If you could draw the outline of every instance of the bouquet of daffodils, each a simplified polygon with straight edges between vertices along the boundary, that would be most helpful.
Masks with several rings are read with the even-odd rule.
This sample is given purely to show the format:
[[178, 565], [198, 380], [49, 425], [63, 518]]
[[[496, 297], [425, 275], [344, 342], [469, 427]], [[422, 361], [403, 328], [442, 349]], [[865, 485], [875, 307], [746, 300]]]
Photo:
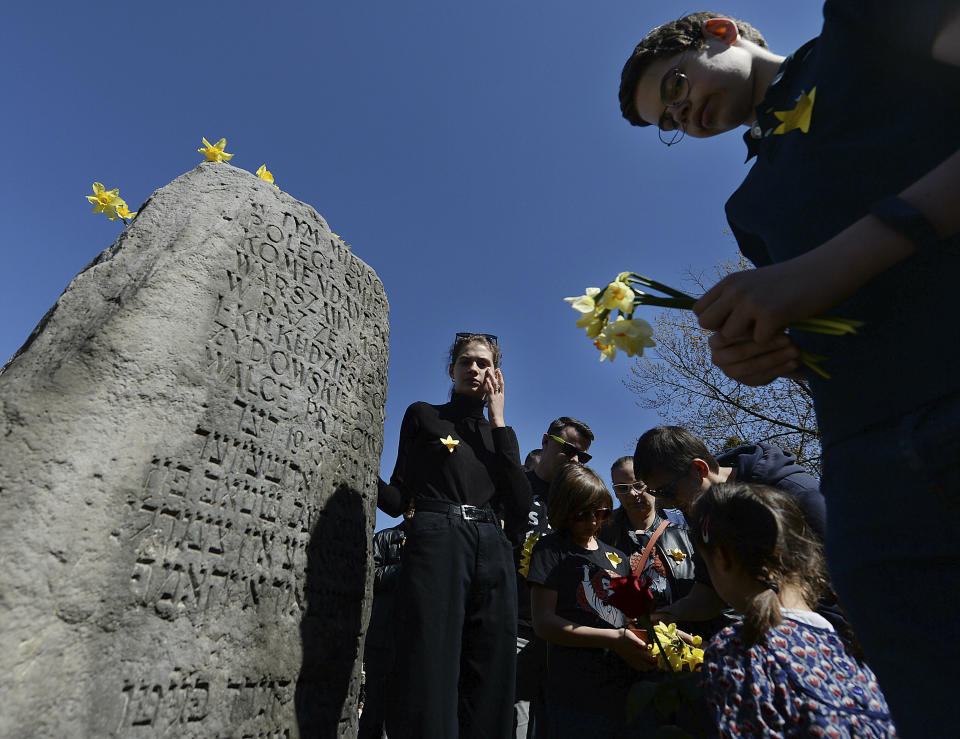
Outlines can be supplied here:
[[[576, 322], [578, 327], [583, 328], [601, 354], [601, 361], [615, 358], [618, 348], [630, 356], [642, 355], [644, 348], [655, 346], [652, 327], [646, 320], [634, 317], [635, 308], [642, 305], [691, 310], [696, 298], [636, 273], [622, 272], [604, 288], [588, 287], [584, 295], [564, 298], [583, 316]], [[823, 334], [838, 335], [855, 333], [862, 322], [847, 319], [828, 317], [814, 317], [790, 324], [789, 328]], [[810, 369], [825, 378], [830, 376], [818, 365], [825, 357], [801, 351], [800, 361]], [[645, 291], [653, 291], [661, 295], [656, 295]]]
[[654, 639], [648, 646], [652, 654], [658, 658], [658, 666], [659, 670], [678, 672], [685, 671], [694, 672], [700, 670], [703, 663], [704, 653], [702, 647], [702, 637], [695, 635], [690, 637], [691, 644], [684, 640], [675, 623], [667, 624], [659, 621], [654, 627], [654, 631], [658, 638]]

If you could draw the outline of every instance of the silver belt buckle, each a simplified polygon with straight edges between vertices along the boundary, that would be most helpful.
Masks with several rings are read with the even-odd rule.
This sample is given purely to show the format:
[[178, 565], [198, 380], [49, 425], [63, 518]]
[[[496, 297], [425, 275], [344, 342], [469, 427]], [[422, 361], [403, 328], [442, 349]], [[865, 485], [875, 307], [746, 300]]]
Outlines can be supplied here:
[[474, 506], [466, 504], [460, 505], [462, 518], [466, 520], [477, 520], [478, 516], [477, 514], [478, 508]]

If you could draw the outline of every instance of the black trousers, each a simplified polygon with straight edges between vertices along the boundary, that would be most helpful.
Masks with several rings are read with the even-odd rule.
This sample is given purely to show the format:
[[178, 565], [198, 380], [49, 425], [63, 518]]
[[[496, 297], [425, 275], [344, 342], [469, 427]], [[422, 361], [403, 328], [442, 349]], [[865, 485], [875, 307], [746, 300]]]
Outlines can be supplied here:
[[464, 520], [455, 506], [447, 512], [418, 511], [407, 525], [407, 537], [402, 552], [402, 567], [395, 604], [396, 661], [389, 692], [387, 732], [390, 739], [452, 739], [456, 737], [509, 738], [512, 733], [515, 673], [516, 586], [511, 546], [498, 523]]

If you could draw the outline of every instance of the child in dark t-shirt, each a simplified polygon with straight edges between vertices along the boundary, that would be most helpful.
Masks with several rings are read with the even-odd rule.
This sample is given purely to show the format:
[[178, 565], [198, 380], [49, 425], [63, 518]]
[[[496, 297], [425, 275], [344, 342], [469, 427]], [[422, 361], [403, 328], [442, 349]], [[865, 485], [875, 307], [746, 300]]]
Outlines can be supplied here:
[[624, 728], [626, 695], [633, 680], [632, 669], [653, 669], [655, 662], [643, 641], [625, 627], [626, 617], [608, 602], [611, 578], [630, 574], [628, 556], [595, 538], [599, 528], [610, 516], [613, 501], [601, 478], [589, 468], [573, 463], [560, 470], [551, 485], [548, 519], [555, 532], [540, 540], [533, 551], [527, 581], [530, 586], [533, 624], [536, 633], [549, 642], [547, 693], [550, 737], [599, 735], [615, 736]]

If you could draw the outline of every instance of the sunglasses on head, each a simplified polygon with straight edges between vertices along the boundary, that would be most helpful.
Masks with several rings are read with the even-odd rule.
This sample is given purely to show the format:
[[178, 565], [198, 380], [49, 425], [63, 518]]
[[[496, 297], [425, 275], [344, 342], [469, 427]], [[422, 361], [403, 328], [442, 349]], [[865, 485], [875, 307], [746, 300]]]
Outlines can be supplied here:
[[547, 434], [548, 437], [561, 444], [563, 453], [568, 457], [576, 456], [581, 464], [585, 464], [592, 459], [592, 455], [579, 449], [574, 445], [560, 437], [552, 434]]
[[584, 522], [589, 520], [594, 517], [598, 524], [603, 524], [609, 519], [612, 512], [611, 508], [601, 508], [584, 510], [571, 515], [572, 522]]
[[484, 333], [462, 332], [458, 332], [455, 336], [455, 340], [458, 341], [472, 337], [480, 336], [493, 344], [498, 344], [498, 338], [496, 335]]

